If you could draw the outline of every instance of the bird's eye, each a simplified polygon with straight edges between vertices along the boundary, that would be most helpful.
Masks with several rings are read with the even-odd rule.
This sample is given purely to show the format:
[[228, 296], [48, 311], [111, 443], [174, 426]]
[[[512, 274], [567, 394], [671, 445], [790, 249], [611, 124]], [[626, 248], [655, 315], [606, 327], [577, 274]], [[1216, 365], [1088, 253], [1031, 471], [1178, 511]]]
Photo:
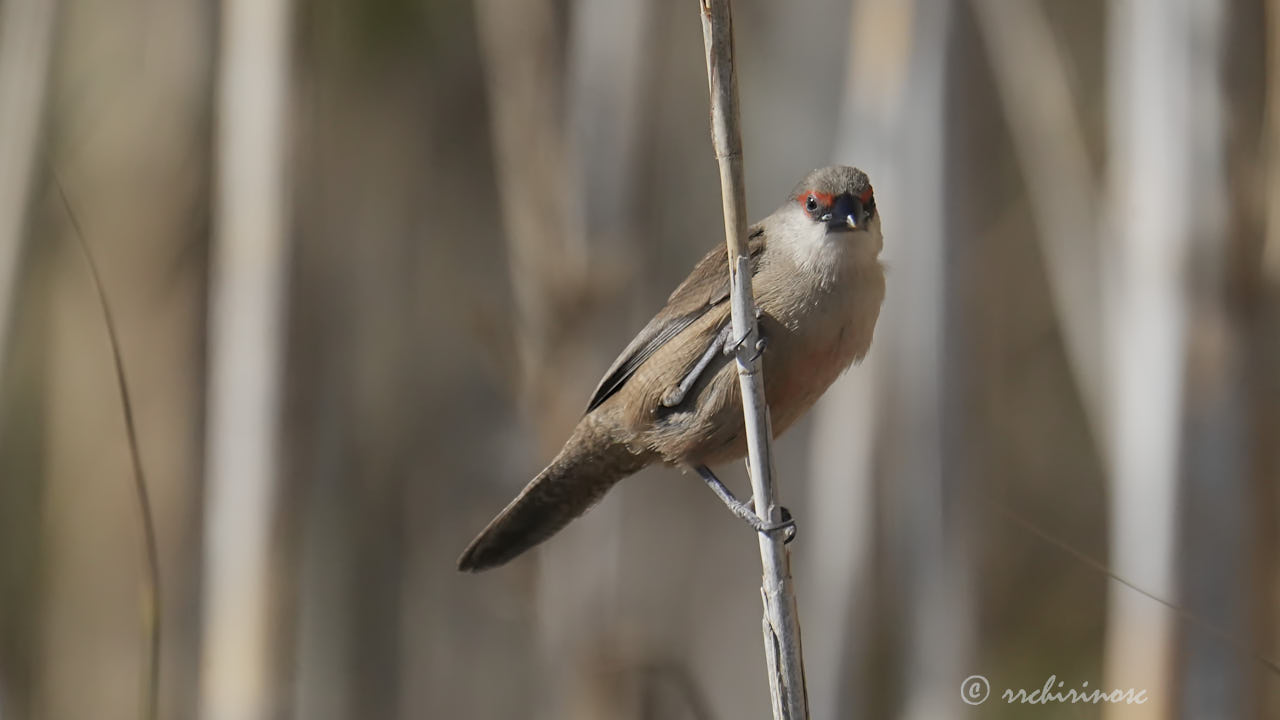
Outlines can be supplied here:
[[805, 205], [806, 210], [811, 213], [816, 212], [818, 208], [818, 202], [815, 196], [811, 194], [807, 198]]
[[864, 212], [868, 219], [869, 218], [875, 215], [876, 207], [875, 202], [873, 197], [868, 199], [864, 206]]

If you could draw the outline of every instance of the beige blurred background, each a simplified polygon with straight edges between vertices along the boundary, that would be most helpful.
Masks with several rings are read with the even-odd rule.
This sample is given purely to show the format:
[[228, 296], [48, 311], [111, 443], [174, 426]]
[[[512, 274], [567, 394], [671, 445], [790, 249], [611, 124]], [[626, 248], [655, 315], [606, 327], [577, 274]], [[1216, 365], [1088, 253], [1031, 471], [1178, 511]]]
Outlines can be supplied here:
[[[116, 322], [154, 518], [160, 570], [160, 718], [768, 718], [761, 639], [757, 543], [696, 478], [663, 468], [644, 471], [535, 553], [479, 577], [455, 572], [456, 554], [558, 449], [603, 370], [704, 252], [723, 239], [699, 25], [694, 0], [310, 0], [0, 0], [0, 719], [143, 717], [148, 670], [146, 552], [115, 373], [95, 289], [53, 181], [56, 173], [99, 264]], [[854, 163], [871, 174], [885, 228], [889, 291], [872, 352], [776, 445], [781, 498], [800, 522], [792, 550], [813, 718], [1280, 718], [1280, 164], [1280, 4], [1272, 0], [740, 0], [734, 3], [750, 217], [762, 218], [811, 167]], [[1007, 704], [1002, 690], [1041, 688], [1052, 675], [1069, 687], [1145, 689], [1145, 705]], [[959, 693], [967, 676], [986, 676], [993, 697], [973, 707]], [[1182, 609], [1177, 612], [1105, 576], [1080, 553]], [[749, 489], [738, 465], [723, 473], [739, 493]]]

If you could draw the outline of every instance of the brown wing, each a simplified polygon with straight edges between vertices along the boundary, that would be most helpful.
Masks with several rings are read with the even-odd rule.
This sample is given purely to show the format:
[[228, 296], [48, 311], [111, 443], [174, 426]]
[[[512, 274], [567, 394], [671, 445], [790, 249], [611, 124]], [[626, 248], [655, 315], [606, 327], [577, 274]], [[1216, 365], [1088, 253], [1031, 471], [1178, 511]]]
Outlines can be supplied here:
[[[648, 323], [615, 360], [594, 391], [587, 408], [589, 413], [618, 391], [646, 360], [710, 309], [728, 300], [730, 292], [726, 247], [722, 246], [710, 252], [698, 263], [690, 274], [671, 294], [665, 307]], [[760, 258], [765, 245], [763, 228], [758, 225], [752, 227], [749, 234], [749, 246], [752, 276], [758, 272]]]

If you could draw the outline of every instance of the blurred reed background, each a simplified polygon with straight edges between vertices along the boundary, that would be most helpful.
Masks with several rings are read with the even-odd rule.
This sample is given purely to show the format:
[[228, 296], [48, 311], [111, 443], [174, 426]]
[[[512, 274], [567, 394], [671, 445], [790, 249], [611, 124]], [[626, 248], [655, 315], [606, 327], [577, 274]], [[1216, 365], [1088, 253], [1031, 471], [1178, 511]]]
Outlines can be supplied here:
[[[458, 575], [452, 563], [466, 542], [557, 450], [605, 366], [704, 252], [722, 239], [718, 181], [707, 128], [706, 76], [694, 1], [140, 0], [0, 0], [0, 718], [138, 718], [147, 661], [142, 533], [110, 352], [90, 277], [52, 183], [56, 171], [99, 262], [119, 328], [157, 527], [163, 593], [160, 716], [170, 718], [765, 718], [769, 711], [760, 640], [757, 544], [696, 479], [662, 468], [641, 473], [536, 553], [482, 576]], [[884, 222], [890, 290], [872, 350], [776, 448], [781, 497], [801, 523], [793, 554], [814, 718], [1280, 718], [1280, 676], [1254, 656], [1280, 658], [1280, 1], [1273, 0], [739, 0], [735, 5], [750, 216], [763, 217], [811, 167], [855, 163], [871, 174]], [[1143, 706], [1006, 705], [1002, 688], [1038, 689], [1053, 674], [1069, 687], [1144, 688], [1152, 700]], [[1194, 614], [1194, 622], [1123, 586], [1021, 525], [1026, 521]], [[974, 708], [961, 702], [960, 681], [973, 673], [989, 677], [994, 697]]]

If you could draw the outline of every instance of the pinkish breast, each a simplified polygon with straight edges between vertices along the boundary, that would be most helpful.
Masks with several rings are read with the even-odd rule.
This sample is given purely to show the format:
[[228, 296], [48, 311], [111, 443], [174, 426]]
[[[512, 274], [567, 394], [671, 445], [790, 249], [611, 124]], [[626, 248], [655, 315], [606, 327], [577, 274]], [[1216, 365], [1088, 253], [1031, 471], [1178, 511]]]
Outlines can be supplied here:
[[771, 345], [765, 356], [765, 387], [770, 406], [772, 422], [775, 434], [780, 434], [809, 409], [834, 381], [853, 361], [857, 344], [851, 327], [845, 326], [832, 337], [821, 338], [800, 336], [792, 338], [794, 345], [786, 352], [773, 354]]

